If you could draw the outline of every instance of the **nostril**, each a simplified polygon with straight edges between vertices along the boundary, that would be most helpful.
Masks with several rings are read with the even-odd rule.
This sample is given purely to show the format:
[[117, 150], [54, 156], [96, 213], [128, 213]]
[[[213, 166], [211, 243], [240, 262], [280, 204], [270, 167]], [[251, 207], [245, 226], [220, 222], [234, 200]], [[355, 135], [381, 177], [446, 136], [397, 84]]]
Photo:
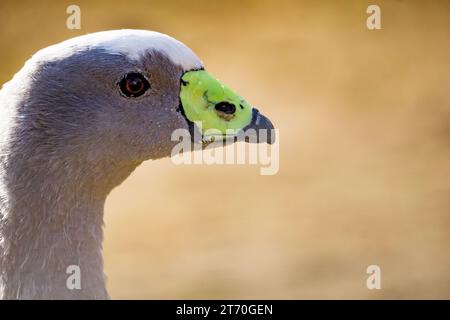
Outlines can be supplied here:
[[234, 114], [236, 110], [236, 109], [235, 105], [228, 102], [223, 101], [216, 104], [215, 107], [216, 110], [222, 112], [226, 114]]

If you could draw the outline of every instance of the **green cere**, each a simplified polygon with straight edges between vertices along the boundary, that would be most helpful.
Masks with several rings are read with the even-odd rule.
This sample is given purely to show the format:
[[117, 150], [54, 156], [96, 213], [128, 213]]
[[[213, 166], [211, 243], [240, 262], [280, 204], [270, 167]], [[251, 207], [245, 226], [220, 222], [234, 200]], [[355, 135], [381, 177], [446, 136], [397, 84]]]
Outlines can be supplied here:
[[186, 72], [182, 77], [180, 97], [186, 117], [191, 121], [195, 123], [201, 123], [201, 131], [204, 138], [208, 138], [213, 130], [222, 134], [222, 136], [235, 134], [240, 130], [250, 124], [252, 117], [252, 107], [242, 98], [230, 89], [221, 83], [204, 70]]

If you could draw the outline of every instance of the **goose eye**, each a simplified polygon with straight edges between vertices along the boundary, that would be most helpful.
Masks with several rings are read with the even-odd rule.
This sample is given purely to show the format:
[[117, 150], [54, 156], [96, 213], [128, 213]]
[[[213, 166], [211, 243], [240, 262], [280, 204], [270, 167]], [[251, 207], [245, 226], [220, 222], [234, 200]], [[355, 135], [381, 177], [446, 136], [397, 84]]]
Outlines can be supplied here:
[[136, 97], [140, 96], [146, 92], [150, 87], [150, 85], [146, 78], [142, 74], [132, 72], [134, 73], [129, 73], [120, 81], [119, 86], [121, 91], [125, 96], [130, 97]]

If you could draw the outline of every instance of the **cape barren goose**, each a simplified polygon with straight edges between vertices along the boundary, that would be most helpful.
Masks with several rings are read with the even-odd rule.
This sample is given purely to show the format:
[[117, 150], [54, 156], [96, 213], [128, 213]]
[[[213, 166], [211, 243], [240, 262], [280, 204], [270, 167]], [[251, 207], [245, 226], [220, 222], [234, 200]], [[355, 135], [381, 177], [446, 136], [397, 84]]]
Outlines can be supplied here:
[[[125, 180], [136, 167], [145, 160], [167, 157], [177, 142], [171, 139], [172, 131], [185, 128], [188, 133], [199, 132], [203, 141], [210, 139], [205, 130], [215, 128], [226, 138], [229, 132], [248, 132], [255, 128], [273, 129], [271, 122], [244, 100], [207, 73], [198, 57], [182, 43], [164, 34], [140, 30], [118, 30], [94, 33], [74, 38], [38, 51], [0, 91], [0, 297], [7, 299], [105, 299], [109, 297], [105, 285], [102, 254], [102, 231], [104, 203], [111, 190]], [[77, 265], [81, 273], [81, 289], [67, 288], [67, 267]]]

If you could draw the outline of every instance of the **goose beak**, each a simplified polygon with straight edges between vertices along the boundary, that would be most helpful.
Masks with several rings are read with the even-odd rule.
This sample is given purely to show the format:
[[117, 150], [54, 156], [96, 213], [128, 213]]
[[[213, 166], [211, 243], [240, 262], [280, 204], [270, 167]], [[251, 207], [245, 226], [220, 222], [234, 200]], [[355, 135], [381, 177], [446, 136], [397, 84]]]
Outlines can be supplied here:
[[269, 144], [273, 144], [276, 139], [274, 127], [271, 121], [267, 117], [260, 113], [258, 109], [254, 108], [252, 110], [252, 119], [249, 125], [246, 126], [243, 130], [244, 139], [248, 142], [263, 143], [265, 142]]
[[266, 142], [270, 144], [274, 143], [275, 137], [274, 127], [270, 120], [253, 107], [244, 99], [232, 90], [224, 85], [204, 70], [196, 70], [185, 72], [181, 78], [180, 100], [183, 114], [188, 121], [191, 127], [195, 127], [196, 131], [201, 133], [201, 140], [204, 142], [233, 139], [239, 141], [255, 142], [258, 143]]

